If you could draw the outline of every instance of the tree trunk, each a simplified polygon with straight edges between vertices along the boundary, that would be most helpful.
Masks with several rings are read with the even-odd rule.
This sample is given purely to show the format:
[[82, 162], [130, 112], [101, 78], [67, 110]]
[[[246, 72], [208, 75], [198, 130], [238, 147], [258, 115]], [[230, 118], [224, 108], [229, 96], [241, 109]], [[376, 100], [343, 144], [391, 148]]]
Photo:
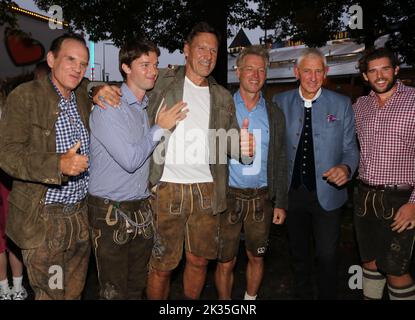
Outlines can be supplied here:
[[219, 47], [216, 66], [212, 74], [218, 83], [227, 88], [227, 64], [228, 60], [227, 45], [227, 23], [228, 9], [225, 1], [221, 0], [212, 0], [210, 1], [205, 1], [206, 15], [206, 20], [209, 24], [220, 32], [222, 39]]
[[374, 22], [376, 14], [376, 4], [372, 2], [362, 1], [361, 0], [361, 5], [363, 12], [363, 29], [365, 49], [366, 51], [372, 49], [374, 46], [375, 41], [377, 38], [377, 29]]

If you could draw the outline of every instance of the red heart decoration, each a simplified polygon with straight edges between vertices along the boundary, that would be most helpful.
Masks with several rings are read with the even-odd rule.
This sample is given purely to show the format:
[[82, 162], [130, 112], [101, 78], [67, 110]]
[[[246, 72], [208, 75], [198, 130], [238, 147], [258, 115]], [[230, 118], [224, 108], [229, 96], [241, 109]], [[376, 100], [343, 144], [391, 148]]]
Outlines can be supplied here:
[[8, 53], [11, 59], [16, 66], [20, 66], [29, 65], [37, 62], [42, 60], [45, 54], [45, 50], [43, 46], [40, 42], [20, 33], [8, 33], [5, 38], [5, 42]]

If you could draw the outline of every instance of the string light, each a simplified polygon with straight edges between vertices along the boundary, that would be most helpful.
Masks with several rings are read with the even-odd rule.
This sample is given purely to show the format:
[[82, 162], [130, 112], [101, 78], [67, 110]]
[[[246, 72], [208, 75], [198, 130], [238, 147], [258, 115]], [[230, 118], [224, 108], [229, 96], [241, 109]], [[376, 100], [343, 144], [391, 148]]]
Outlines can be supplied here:
[[35, 17], [43, 20], [48, 21], [68, 27], [70, 25], [66, 22], [63, 22], [56, 19], [53, 19], [47, 16], [42, 15], [19, 7], [11, 6], [11, 9], [15, 11], [23, 13], [27, 15]]

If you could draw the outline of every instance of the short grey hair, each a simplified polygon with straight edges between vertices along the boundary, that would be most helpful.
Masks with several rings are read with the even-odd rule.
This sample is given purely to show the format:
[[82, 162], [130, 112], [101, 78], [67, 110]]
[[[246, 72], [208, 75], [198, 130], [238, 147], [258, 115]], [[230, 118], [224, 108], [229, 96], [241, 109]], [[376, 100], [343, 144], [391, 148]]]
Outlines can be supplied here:
[[310, 56], [314, 56], [318, 57], [322, 60], [324, 67], [327, 67], [327, 60], [325, 56], [319, 49], [315, 48], [307, 48], [303, 50], [302, 50], [300, 55], [296, 60], [295, 65], [298, 67], [301, 63], [304, 58]]
[[269, 63], [269, 56], [268, 49], [265, 48], [261, 45], [253, 45], [246, 47], [241, 51], [236, 60], [236, 65], [238, 68], [242, 66], [241, 65], [244, 59], [247, 55], [256, 55], [261, 57], [264, 59], [266, 67], [268, 67]]

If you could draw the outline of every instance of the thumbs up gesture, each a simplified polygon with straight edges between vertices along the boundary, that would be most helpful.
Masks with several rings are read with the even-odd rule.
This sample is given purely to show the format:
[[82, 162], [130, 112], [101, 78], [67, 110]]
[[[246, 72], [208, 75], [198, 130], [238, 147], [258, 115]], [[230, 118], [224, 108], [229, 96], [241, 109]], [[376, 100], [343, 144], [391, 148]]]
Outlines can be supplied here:
[[78, 150], [79, 150], [81, 146], [81, 142], [79, 141], [74, 145], [65, 153], [60, 156], [60, 169], [63, 174], [69, 176], [76, 176], [82, 173], [87, 170], [88, 166], [88, 157], [84, 155], [78, 154]]
[[80, 150], [81, 144], [81, 143], [79, 140], [77, 143], [70, 148], [67, 152], [72, 153], [77, 153], [79, 154], [78, 150]]
[[253, 134], [248, 132], [249, 121], [250, 120], [246, 118], [243, 120], [240, 137], [241, 143], [241, 156], [244, 157], [253, 157], [255, 148], [255, 139], [253, 135]]

